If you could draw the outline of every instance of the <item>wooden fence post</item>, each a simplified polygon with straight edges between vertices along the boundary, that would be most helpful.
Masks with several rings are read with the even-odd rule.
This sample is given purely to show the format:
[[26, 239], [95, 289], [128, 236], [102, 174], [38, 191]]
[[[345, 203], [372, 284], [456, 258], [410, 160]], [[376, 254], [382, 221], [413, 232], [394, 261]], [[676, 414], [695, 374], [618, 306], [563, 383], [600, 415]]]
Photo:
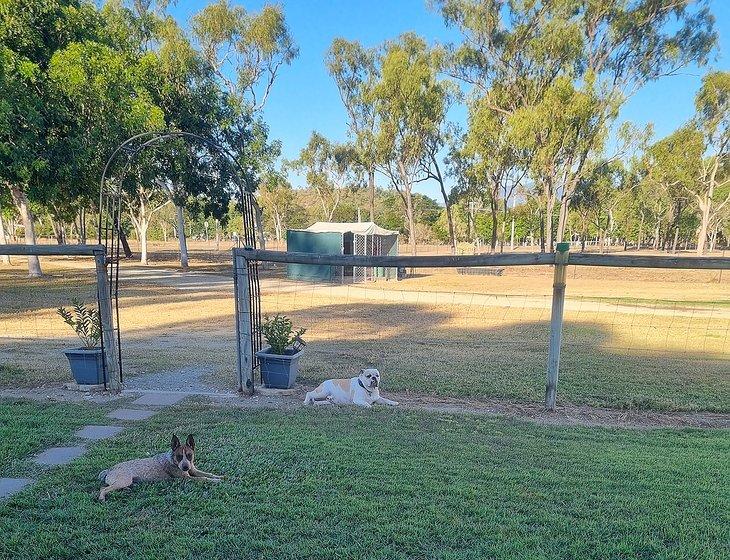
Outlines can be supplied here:
[[97, 294], [100, 320], [102, 329], [102, 338], [105, 369], [107, 376], [108, 388], [113, 393], [119, 393], [122, 387], [120, 382], [117, 340], [114, 333], [113, 312], [110, 293], [105, 249], [94, 250], [97, 280]]
[[252, 344], [252, 331], [250, 301], [249, 268], [247, 259], [236, 254], [236, 249], [233, 249], [234, 261], [234, 282], [237, 342], [237, 363], [239, 391], [250, 395], [254, 393]]
[[564, 306], [567, 265], [569, 258], [569, 243], [558, 243], [556, 248], [551, 318], [548, 361], [547, 368], [547, 378], [545, 400], [546, 410], [555, 411], [560, 355], [560, 351]]

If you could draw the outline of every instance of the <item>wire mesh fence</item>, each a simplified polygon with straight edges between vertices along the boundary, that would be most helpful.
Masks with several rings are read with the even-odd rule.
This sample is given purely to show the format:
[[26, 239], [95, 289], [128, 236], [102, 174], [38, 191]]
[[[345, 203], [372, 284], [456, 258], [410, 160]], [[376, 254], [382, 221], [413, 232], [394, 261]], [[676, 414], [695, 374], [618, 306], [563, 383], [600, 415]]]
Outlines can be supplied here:
[[90, 257], [61, 257], [41, 259], [44, 275], [38, 279], [29, 277], [25, 257], [11, 257], [11, 264], [0, 266], [0, 385], [17, 387], [34, 386], [57, 382], [71, 381], [68, 364], [62, 351], [83, 346], [74, 331], [56, 312], [61, 307], [70, 308], [76, 300], [94, 310], [97, 305], [96, 278], [94, 259]]
[[[175, 269], [162, 253], [155, 252], [159, 265], [147, 267], [125, 260], [120, 267], [119, 305], [124, 386], [130, 389], [205, 392], [235, 391], [235, 363], [236, 357], [233, 312], [234, 306], [231, 271], [221, 271], [216, 261], [186, 275]], [[73, 380], [63, 350], [81, 346], [74, 332], [57, 314], [56, 309], [77, 300], [90, 306], [96, 306], [96, 277], [93, 257], [41, 257], [44, 275], [40, 278], [29, 278], [23, 257], [12, 257], [12, 265], [0, 265], [0, 388], [56, 386]]]
[[[298, 325], [308, 328], [308, 347], [301, 367], [305, 383], [314, 384], [328, 377], [350, 377], [366, 365], [380, 368], [388, 389], [446, 397], [505, 398], [541, 401], [544, 392], [551, 310], [552, 266], [507, 267], [497, 270], [471, 268], [411, 268], [402, 280], [353, 283], [288, 278], [286, 264], [269, 264], [261, 274], [263, 315], [286, 314]], [[565, 305], [559, 393], [565, 401], [607, 406], [682, 409], [726, 410], [730, 397], [730, 284], [715, 271], [627, 269], [606, 269], [570, 266]]]
[[[349, 377], [368, 364], [382, 370], [385, 391], [411, 392], [441, 398], [510, 399], [540, 402], [543, 398], [550, 326], [552, 266], [428, 268], [408, 268], [400, 280], [379, 279], [355, 283], [339, 278], [337, 282], [288, 278], [286, 264], [267, 263], [260, 267], [261, 315], [286, 314], [308, 331], [300, 381], [306, 387], [332, 377]], [[560, 400], [601, 406], [728, 411], [730, 401], [730, 276], [719, 271], [626, 269], [568, 266], [559, 391]], [[199, 260], [190, 272], [180, 272], [165, 253], [152, 253], [153, 266], [143, 267], [126, 260], [121, 267], [119, 306], [126, 388], [208, 392], [231, 391], [237, 389], [235, 307], [231, 264], [220, 253], [209, 263], [207, 246], [192, 257]], [[55, 312], [75, 299], [91, 305], [97, 300], [93, 258], [83, 257], [43, 257], [44, 278], [29, 279], [22, 257], [13, 257], [13, 265], [0, 264], [0, 386], [14, 387], [56, 384], [72, 380], [62, 351], [79, 345], [72, 331]]]

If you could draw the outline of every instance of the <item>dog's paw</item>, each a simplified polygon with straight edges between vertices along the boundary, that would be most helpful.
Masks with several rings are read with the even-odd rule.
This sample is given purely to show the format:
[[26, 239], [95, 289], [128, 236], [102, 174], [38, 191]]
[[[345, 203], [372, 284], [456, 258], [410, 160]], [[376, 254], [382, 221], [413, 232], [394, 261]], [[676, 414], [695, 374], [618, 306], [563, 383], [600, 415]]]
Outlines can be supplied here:
[[400, 403], [396, 401], [393, 401], [392, 406], [399, 406]]

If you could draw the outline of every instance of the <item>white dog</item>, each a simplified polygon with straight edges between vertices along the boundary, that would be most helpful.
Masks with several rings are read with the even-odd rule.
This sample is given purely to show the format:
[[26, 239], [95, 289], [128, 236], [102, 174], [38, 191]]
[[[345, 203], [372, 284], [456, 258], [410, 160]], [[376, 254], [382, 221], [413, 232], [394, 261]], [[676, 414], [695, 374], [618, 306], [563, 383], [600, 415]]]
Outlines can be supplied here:
[[397, 407], [398, 402], [383, 397], [379, 395], [380, 375], [379, 370], [371, 368], [361, 370], [359, 376], [348, 379], [340, 379], [326, 380], [315, 389], [307, 393], [304, 401], [305, 405], [314, 404], [318, 401], [333, 404], [353, 404], [371, 409], [373, 404], [378, 403]]

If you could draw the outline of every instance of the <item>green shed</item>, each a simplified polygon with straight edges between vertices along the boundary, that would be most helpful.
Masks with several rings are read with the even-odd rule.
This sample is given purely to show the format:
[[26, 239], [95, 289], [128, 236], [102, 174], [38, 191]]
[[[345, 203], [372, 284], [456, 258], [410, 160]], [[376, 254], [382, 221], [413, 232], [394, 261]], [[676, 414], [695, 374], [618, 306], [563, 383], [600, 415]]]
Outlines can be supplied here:
[[[287, 251], [324, 254], [329, 255], [398, 255], [398, 232], [384, 229], [371, 222], [340, 223], [326, 222], [317, 222], [305, 230], [287, 230]], [[378, 278], [397, 279], [397, 269], [388, 267], [364, 267], [292, 264], [287, 265], [287, 276], [292, 279], [321, 281], [362, 282], [374, 280]]]

